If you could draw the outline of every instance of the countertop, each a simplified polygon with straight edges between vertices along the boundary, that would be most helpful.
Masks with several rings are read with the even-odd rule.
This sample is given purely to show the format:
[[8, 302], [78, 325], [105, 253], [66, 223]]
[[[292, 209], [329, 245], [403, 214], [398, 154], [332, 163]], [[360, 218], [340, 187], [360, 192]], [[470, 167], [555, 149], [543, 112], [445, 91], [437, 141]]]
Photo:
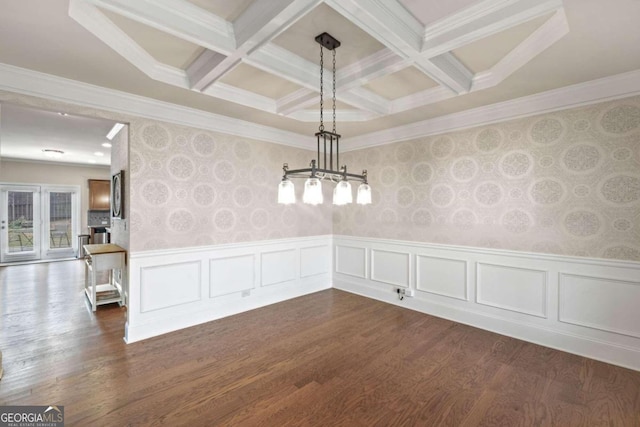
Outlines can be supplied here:
[[111, 253], [126, 252], [124, 248], [114, 244], [89, 244], [87, 245], [83, 245], [85, 251], [89, 256], [95, 255]]

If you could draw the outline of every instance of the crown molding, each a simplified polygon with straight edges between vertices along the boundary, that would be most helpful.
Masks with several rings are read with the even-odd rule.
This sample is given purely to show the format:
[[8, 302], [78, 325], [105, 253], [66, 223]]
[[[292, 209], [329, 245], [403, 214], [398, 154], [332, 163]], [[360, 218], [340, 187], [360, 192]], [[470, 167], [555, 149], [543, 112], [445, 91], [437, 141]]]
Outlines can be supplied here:
[[632, 96], [640, 94], [640, 69], [633, 71], [569, 86], [516, 99], [476, 108], [407, 125], [344, 139], [342, 143], [342, 150], [345, 152], [433, 135], [545, 113], [583, 106]]
[[0, 90], [18, 93], [81, 106], [105, 110], [126, 115], [121, 121], [129, 121], [133, 116], [193, 127], [305, 149], [309, 148], [306, 142], [307, 136], [221, 115], [128, 93], [76, 81], [0, 63]]
[[[134, 116], [192, 127], [304, 149], [309, 149], [305, 142], [308, 136], [221, 115], [76, 81], [0, 63], [0, 90], [119, 113], [125, 115], [120, 121], [128, 122]], [[633, 71], [495, 104], [480, 107], [404, 126], [344, 139], [341, 147], [344, 152], [438, 134], [524, 117], [592, 104], [636, 95], [640, 95], [640, 69]]]

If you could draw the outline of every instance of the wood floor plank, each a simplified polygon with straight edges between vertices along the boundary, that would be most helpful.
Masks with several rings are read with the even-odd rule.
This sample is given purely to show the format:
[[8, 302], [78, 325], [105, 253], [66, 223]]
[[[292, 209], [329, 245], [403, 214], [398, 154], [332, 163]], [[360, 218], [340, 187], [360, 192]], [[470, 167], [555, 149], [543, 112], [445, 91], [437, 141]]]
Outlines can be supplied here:
[[84, 267], [81, 261], [0, 267], [0, 346], [3, 351], [5, 374], [0, 383], [0, 405], [64, 404], [67, 425], [140, 426], [157, 425], [226, 426], [569, 426], [640, 426], [640, 372], [613, 366], [335, 290], [324, 291], [128, 345], [122, 341], [126, 310], [115, 305], [103, 306], [92, 313], [83, 294]]

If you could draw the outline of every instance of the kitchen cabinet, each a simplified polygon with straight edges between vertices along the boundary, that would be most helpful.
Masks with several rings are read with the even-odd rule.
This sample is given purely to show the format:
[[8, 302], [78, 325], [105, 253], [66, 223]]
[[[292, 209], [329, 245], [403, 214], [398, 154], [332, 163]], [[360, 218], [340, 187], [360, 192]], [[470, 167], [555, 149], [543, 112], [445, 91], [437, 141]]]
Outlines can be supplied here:
[[95, 180], [91, 179], [89, 182], [89, 210], [110, 210], [110, 180]]

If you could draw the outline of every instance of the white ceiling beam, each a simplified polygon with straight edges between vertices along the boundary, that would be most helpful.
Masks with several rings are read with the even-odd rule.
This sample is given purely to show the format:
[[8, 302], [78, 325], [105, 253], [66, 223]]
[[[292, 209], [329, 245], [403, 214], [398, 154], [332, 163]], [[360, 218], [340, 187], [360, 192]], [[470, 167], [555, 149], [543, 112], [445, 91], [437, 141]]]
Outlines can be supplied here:
[[[320, 80], [319, 66], [272, 43], [268, 43], [248, 56], [245, 61], [248, 64], [278, 76], [312, 91], [317, 94]], [[388, 107], [379, 105], [389, 103], [384, 99], [364, 89], [359, 89], [361, 92], [359, 96], [343, 91], [335, 94], [338, 99], [358, 108], [377, 113], [385, 112]], [[291, 99], [285, 102], [289, 105], [278, 113], [288, 112], [286, 114], [309, 105], [310, 98], [300, 98], [298, 106]], [[325, 92], [331, 92], [332, 78], [332, 73], [326, 70], [324, 71]]]
[[357, 87], [341, 94], [340, 100], [356, 107], [362, 108], [368, 111], [381, 115], [385, 115], [389, 113], [390, 104], [389, 100], [366, 89], [361, 87]]
[[454, 50], [465, 45], [505, 30], [528, 21], [537, 17], [545, 15], [561, 9], [563, 5], [562, 0], [485, 0], [472, 6], [438, 21], [425, 29], [422, 47], [422, 55], [428, 58], [440, 55]]
[[407, 67], [411, 64], [409, 60], [404, 59], [389, 49], [385, 48], [359, 61], [337, 70], [336, 81], [337, 90], [347, 90], [364, 85], [375, 79], [397, 72]]
[[281, 98], [276, 101], [276, 105], [277, 113], [281, 115], [288, 115], [317, 102], [318, 94], [315, 92], [305, 88], [303, 88]]
[[503, 81], [535, 57], [544, 51], [567, 34], [570, 31], [564, 10], [560, 9], [548, 20], [488, 71], [476, 75], [474, 79], [472, 89], [473, 91], [480, 90], [495, 86]]
[[301, 86], [312, 90], [316, 90], [319, 83], [319, 65], [313, 63], [297, 55], [293, 54], [289, 51], [272, 43], [269, 43], [250, 54], [244, 61], [246, 63], [254, 67], [276, 75]]
[[[183, 0], [70, 0], [69, 15], [151, 78], [179, 87], [199, 90], [206, 94], [269, 112], [299, 119], [310, 116], [303, 110], [318, 101], [319, 66], [269, 41], [319, 4], [322, 0], [257, 0], [232, 24]], [[388, 47], [338, 71], [336, 98], [364, 111], [350, 110], [346, 114], [355, 121], [387, 114], [392, 114], [447, 99], [462, 94], [495, 86], [567, 33], [568, 27], [561, 0], [485, 0], [437, 22], [426, 29], [396, 0], [324, 0], [328, 4]], [[96, 6], [103, 8], [207, 48], [185, 71], [160, 63], [104, 15]], [[474, 76], [450, 51], [463, 45], [553, 11], [557, 13], [490, 70]], [[242, 61], [299, 85], [304, 88], [280, 99], [275, 100], [241, 89], [218, 83], [218, 79]], [[403, 69], [412, 64], [442, 86], [390, 101], [362, 87], [370, 81]], [[331, 91], [332, 74], [325, 71], [325, 88], [327, 93]]]
[[232, 24], [205, 10], [200, 8], [185, 0], [82, 0], [113, 12], [190, 42], [227, 55], [235, 50], [235, 39]]
[[183, 88], [188, 88], [188, 78], [184, 71], [159, 62], [133, 40], [93, 5], [81, 0], [70, 0], [68, 14], [76, 21], [94, 35], [117, 52], [150, 78]]
[[[338, 122], [358, 122], [371, 120], [380, 117], [378, 114], [365, 111], [347, 109], [349, 110], [337, 110], [336, 114]], [[299, 110], [287, 115], [287, 117], [305, 122], [319, 122], [319, 113], [315, 110]], [[327, 129], [330, 127], [327, 121], [325, 125]]]
[[233, 26], [235, 37], [235, 48], [233, 52], [213, 67], [198, 80], [191, 81], [192, 88], [196, 90], [203, 90], [234, 68], [250, 53], [267, 43], [280, 33], [285, 30], [292, 24], [314, 8], [322, 0], [270, 0], [268, 1], [255, 1], [234, 21]]
[[[462, 71], [463, 65], [443, 57], [439, 60], [439, 64], [431, 62], [429, 57], [421, 54], [424, 32], [424, 26], [397, 1], [393, 0], [327, 0], [328, 4], [387, 47], [403, 60], [414, 62], [418, 69], [440, 84], [444, 85], [456, 93], [463, 93], [469, 90], [471, 83], [471, 76]], [[453, 71], [453, 75], [446, 74]]]
[[455, 93], [443, 86], [438, 86], [408, 95], [391, 101], [389, 114], [394, 114], [420, 107], [442, 101], [457, 96]]
[[198, 89], [199, 83], [204, 81], [211, 70], [216, 68], [227, 56], [217, 52], [207, 49], [206, 49], [187, 67], [186, 72], [192, 89], [201, 90]]
[[[569, 29], [564, 10], [560, 9], [555, 14], [501, 60], [490, 69], [474, 76], [469, 92], [474, 92], [496, 86], [536, 56], [545, 50], [568, 33]], [[443, 87], [437, 87], [409, 95], [395, 100], [391, 102], [390, 113], [394, 114], [452, 98], [457, 95]]]
[[405, 59], [413, 56], [420, 51], [424, 26], [396, 0], [325, 0], [328, 5], [351, 21], [370, 35]]
[[257, 94], [253, 92], [219, 82], [209, 86], [204, 92], [202, 93], [239, 104], [271, 113], [276, 114], [276, 102], [271, 98]]
[[253, 2], [249, 6], [233, 23], [234, 31], [236, 38], [236, 44], [238, 48], [243, 47], [249, 53], [253, 50], [266, 42], [271, 40], [313, 9], [323, 0], [259, 0]]
[[433, 79], [457, 94], [467, 93], [470, 89], [472, 84], [473, 73], [452, 54], [448, 52], [432, 58], [417, 57], [415, 60], [415, 66]]

